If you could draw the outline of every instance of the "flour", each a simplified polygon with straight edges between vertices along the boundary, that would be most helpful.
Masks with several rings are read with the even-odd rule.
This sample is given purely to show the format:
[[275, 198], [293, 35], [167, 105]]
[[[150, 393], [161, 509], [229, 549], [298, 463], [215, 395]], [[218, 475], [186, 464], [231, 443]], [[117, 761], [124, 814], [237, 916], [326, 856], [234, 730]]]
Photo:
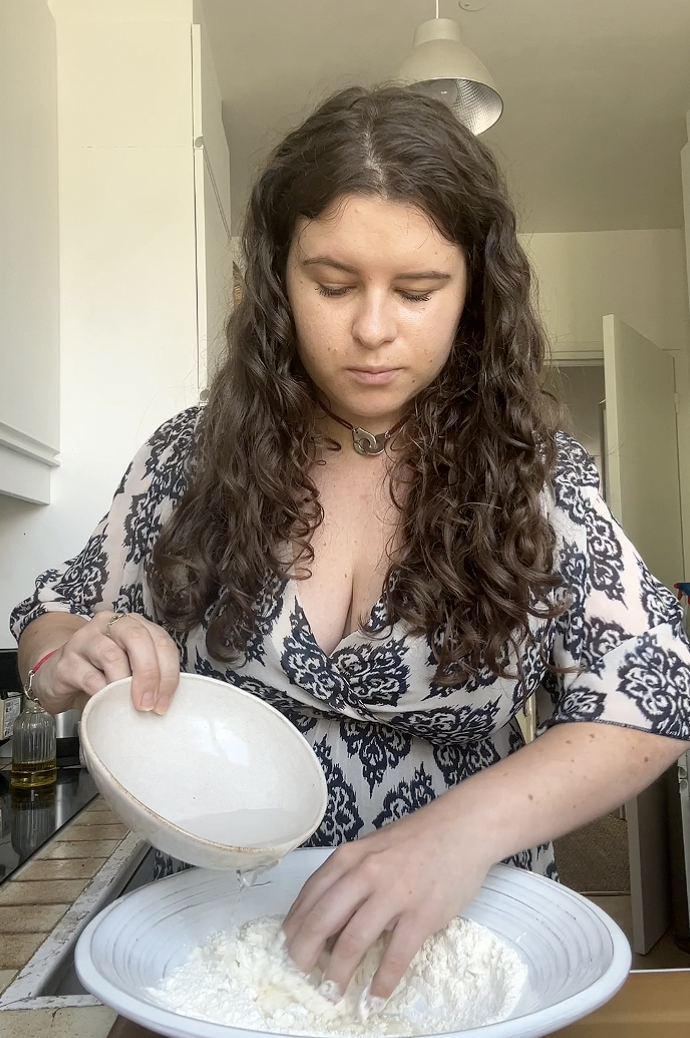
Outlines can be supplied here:
[[283, 946], [280, 916], [256, 918], [233, 933], [219, 933], [209, 938], [204, 946], [194, 949], [186, 962], [170, 974], [157, 989], [148, 990], [160, 1005], [183, 1015], [228, 1026], [274, 1033], [327, 1036], [406, 1036], [450, 1032], [504, 1020], [513, 1010], [527, 977], [527, 968], [521, 957], [480, 924], [456, 918], [440, 933], [427, 939], [383, 1010], [365, 1019], [362, 1012], [363, 998], [388, 942], [385, 935], [368, 951], [341, 1001], [335, 1004], [318, 991], [327, 959], [320, 961], [310, 977], [300, 974], [290, 962]]

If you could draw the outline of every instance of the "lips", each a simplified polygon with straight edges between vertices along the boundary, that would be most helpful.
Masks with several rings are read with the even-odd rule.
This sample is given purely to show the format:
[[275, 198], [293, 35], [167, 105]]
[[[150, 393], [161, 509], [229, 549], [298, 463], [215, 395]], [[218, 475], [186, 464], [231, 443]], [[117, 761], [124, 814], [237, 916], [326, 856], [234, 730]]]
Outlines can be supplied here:
[[356, 372], [360, 372], [366, 374], [382, 374], [388, 372], [392, 372], [398, 370], [394, 368], [385, 368], [355, 368], [347, 369]]
[[400, 369], [390, 368], [376, 368], [356, 369], [352, 368], [348, 370], [355, 381], [364, 384], [377, 385], [386, 384], [392, 381], [396, 376]]

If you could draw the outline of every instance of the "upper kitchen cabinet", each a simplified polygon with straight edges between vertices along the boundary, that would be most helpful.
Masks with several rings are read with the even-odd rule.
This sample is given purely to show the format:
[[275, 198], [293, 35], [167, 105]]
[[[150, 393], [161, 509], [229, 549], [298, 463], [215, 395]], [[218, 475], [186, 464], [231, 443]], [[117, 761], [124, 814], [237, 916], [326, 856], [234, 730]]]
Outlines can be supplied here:
[[231, 306], [230, 157], [221, 115], [221, 102], [200, 0], [9, 0], [1, 6], [0, 67], [3, 126], [2, 187], [3, 261], [0, 363], [0, 492], [44, 504], [50, 500], [50, 468], [60, 450], [59, 493], [89, 509], [90, 492], [99, 509], [137, 448], [166, 418], [199, 401], [222, 348], [224, 320]]
[[44, 0], [4, 0], [0, 7], [0, 280], [0, 493], [39, 503], [49, 502], [50, 475], [59, 447], [59, 286], [57, 113], [56, 90], [56, 37], [54, 20]]
[[603, 363], [602, 316], [613, 312], [660, 347], [673, 353], [686, 351], [689, 331], [683, 235], [680, 229], [644, 229], [613, 231], [557, 233], [538, 233], [521, 236], [538, 281], [538, 307], [548, 334], [554, 361], [558, 364], [582, 364]]
[[199, 383], [202, 394], [222, 360], [225, 344], [225, 323], [232, 306], [232, 248], [230, 222], [230, 156], [222, 119], [222, 101], [211, 57], [211, 50], [199, 3], [195, 7], [197, 23], [192, 26], [192, 74], [196, 250], [198, 298]]

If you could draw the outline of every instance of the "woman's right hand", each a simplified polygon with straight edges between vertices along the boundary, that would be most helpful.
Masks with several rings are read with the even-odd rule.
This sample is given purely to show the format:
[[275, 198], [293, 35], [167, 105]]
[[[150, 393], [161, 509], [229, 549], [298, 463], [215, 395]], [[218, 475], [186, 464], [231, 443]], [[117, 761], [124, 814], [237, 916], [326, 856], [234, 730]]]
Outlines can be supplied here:
[[78, 705], [84, 694], [91, 696], [110, 683], [125, 677], [132, 677], [131, 691], [133, 704], [137, 709], [161, 714], [166, 711], [179, 683], [180, 671], [179, 650], [166, 631], [138, 614], [124, 614], [108, 628], [108, 623], [116, 614], [110, 611], [99, 611], [93, 618], [79, 628], [39, 669], [33, 679], [32, 687], [38, 698], [54, 714]]

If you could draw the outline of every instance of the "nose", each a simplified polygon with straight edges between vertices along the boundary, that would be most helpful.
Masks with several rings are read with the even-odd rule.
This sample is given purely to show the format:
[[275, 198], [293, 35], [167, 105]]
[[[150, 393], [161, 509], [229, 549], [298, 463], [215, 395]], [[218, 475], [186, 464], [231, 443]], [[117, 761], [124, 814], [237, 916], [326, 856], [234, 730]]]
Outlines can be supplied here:
[[385, 292], [371, 291], [362, 293], [354, 318], [352, 328], [352, 335], [361, 345], [369, 349], [375, 349], [386, 343], [394, 340], [397, 333], [393, 307]]

